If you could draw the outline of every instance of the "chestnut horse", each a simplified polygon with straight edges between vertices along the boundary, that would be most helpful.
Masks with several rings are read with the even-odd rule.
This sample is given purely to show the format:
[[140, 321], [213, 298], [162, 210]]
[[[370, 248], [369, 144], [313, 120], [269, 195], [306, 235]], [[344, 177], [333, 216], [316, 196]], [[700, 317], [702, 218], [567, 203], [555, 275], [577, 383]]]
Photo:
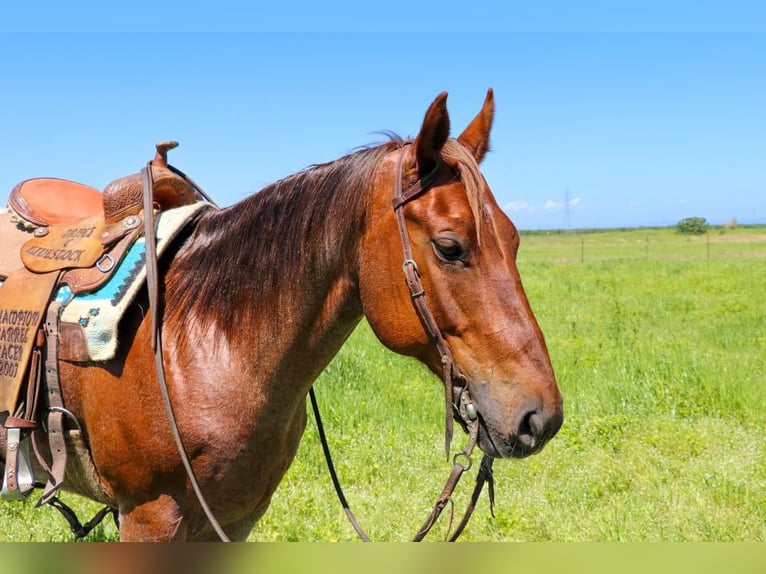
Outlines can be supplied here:
[[[435, 374], [442, 375], [442, 360], [415, 309], [403, 275], [397, 216], [392, 206], [395, 190], [431, 177], [429, 189], [402, 207], [412, 253], [436, 324], [470, 390], [479, 419], [478, 446], [491, 457], [524, 457], [539, 451], [563, 423], [562, 400], [542, 335], [525, 296], [515, 262], [520, 239], [515, 227], [497, 204], [478, 167], [488, 149], [494, 106], [491, 89], [480, 112], [457, 139], [450, 139], [446, 92], [433, 101], [413, 142], [394, 139], [284, 178], [230, 208], [204, 211], [179, 240], [173, 255], [160, 262], [165, 303], [161, 322], [167, 383], [179, 428], [195, 474], [211, 510], [230, 539], [244, 540], [263, 513], [295, 454], [306, 425], [306, 398], [311, 386], [364, 315], [384, 346], [424, 362]], [[127, 343], [117, 359], [107, 364], [76, 365], [62, 362], [59, 372], [65, 406], [77, 417], [88, 440], [105, 503], [118, 510], [121, 540], [205, 540], [217, 538], [192, 491], [171, 434], [156, 380], [149, 319], [138, 311], [124, 329]], [[77, 484], [65, 484], [66, 489], [82, 493]]]

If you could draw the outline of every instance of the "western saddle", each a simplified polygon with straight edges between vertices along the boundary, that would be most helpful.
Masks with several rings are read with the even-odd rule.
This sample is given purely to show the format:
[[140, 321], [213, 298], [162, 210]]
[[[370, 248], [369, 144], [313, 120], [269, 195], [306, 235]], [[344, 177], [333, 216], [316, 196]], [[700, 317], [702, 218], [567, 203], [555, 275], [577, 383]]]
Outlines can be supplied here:
[[[61, 504], [54, 496], [64, 479], [67, 446], [64, 437], [64, 416], [73, 417], [64, 407], [58, 381], [59, 318], [62, 306], [57, 293], [64, 284], [74, 295], [94, 291], [108, 280], [129, 248], [143, 232], [153, 228], [154, 213], [208, 199], [200, 189], [181, 172], [168, 165], [167, 152], [177, 146], [177, 141], [157, 143], [155, 156], [142, 171], [113, 181], [101, 192], [87, 185], [55, 178], [36, 178], [21, 182], [11, 190], [7, 212], [0, 211], [0, 384], [0, 424], [5, 432], [4, 472], [1, 496], [7, 500], [23, 500], [37, 485], [34, 469], [42, 467], [49, 478], [40, 504], [55, 502]], [[47, 429], [50, 455], [36, 445], [34, 429]], [[30, 458], [30, 441], [37, 459]], [[151, 200], [144, 198], [147, 187], [151, 193]], [[144, 213], [148, 205], [152, 205], [151, 214]]]

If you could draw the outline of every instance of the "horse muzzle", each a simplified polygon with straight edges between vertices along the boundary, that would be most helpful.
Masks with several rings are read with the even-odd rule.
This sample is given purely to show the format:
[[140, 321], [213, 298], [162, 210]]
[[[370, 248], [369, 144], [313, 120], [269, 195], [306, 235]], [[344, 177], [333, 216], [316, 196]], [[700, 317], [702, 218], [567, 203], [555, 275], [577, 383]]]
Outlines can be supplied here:
[[478, 439], [478, 445], [488, 455], [495, 458], [524, 458], [540, 452], [548, 441], [558, 432], [564, 422], [563, 408], [560, 402], [552, 409], [544, 408], [539, 402], [530, 402], [519, 409], [515, 419], [511, 423], [510, 429], [500, 430], [500, 425], [494, 424], [492, 418], [480, 416], [480, 421]]

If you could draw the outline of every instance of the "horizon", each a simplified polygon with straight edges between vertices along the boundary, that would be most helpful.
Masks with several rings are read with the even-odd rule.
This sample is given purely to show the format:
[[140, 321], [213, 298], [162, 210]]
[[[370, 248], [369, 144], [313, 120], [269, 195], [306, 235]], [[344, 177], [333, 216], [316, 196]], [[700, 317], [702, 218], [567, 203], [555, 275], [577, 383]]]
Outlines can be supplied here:
[[[533, 229], [521, 228], [517, 228], [520, 233], [540, 233], [544, 232], [549, 233], [564, 234], [571, 233], [575, 234], [592, 232], [596, 233], [605, 232], [637, 231], [642, 230], [671, 230], [677, 228], [679, 222], [668, 225], [642, 225], [634, 226], [602, 227], [562, 228], [537, 228]], [[707, 233], [714, 229], [730, 231], [737, 229], [761, 228], [766, 227], [766, 222], [760, 223], [744, 223], [737, 221], [732, 221], [720, 224], [717, 224], [707, 221]], [[698, 234], [693, 234], [687, 233], [688, 237], [702, 236], [706, 233]]]

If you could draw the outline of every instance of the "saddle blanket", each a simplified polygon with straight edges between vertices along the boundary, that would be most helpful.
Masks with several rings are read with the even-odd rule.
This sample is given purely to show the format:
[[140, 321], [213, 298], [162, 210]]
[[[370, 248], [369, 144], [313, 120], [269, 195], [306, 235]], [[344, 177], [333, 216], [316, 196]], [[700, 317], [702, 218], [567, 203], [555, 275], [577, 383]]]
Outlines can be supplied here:
[[[112, 275], [108, 281], [95, 291], [76, 295], [64, 284], [56, 291], [55, 300], [62, 302], [61, 322], [79, 325], [83, 329], [90, 359], [97, 362], [107, 361], [114, 358], [118, 345], [118, 328], [122, 317], [146, 281], [145, 250], [145, 238], [142, 236], [136, 240], [125, 255], [119, 267]], [[205, 201], [167, 210], [158, 214], [156, 224], [157, 256], [161, 256], [192, 216], [200, 210], [213, 207]]]

